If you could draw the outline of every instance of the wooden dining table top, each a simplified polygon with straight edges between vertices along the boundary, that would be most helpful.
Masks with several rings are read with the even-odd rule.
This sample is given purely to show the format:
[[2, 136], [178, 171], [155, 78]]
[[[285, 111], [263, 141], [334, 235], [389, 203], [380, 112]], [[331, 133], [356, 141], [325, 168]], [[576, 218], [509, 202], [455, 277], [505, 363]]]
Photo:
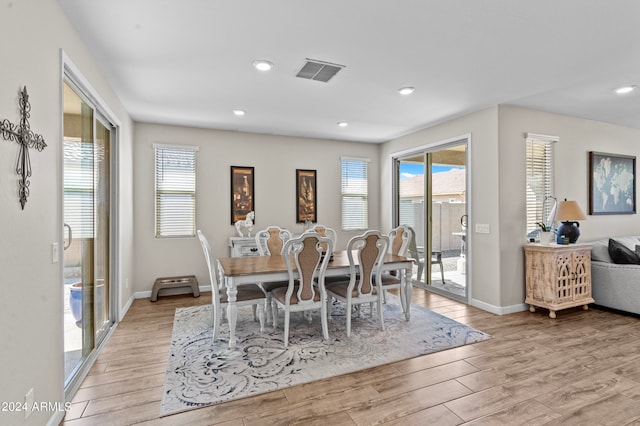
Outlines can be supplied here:
[[[269, 273], [277, 273], [286, 272], [287, 268], [285, 260], [282, 255], [272, 255], [268, 256], [230, 257], [218, 259], [224, 271], [225, 276], [229, 277]], [[349, 267], [349, 262], [347, 250], [333, 252], [333, 259], [328, 263], [327, 270], [338, 269], [344, 270]], [[406, 263], [411, 263], [412, 259], [402, 256], [387, 254], [384, 261], [385, 264]], [[356, 266], [358, 262], [357, 256], [353, 256]]]

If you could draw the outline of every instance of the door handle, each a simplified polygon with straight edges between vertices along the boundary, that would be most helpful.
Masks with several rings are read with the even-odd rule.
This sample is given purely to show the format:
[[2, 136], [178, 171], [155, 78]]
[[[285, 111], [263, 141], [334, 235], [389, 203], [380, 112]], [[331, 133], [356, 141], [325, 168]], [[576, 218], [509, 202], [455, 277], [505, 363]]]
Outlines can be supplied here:
[[66, 223], [64, 223], [64, 228], [67, 228], [69, 234], [68, 243], [63, 246], [63, 250], [67, 250], [71, 244], [72, 242], [72, 230], [70, 226]]

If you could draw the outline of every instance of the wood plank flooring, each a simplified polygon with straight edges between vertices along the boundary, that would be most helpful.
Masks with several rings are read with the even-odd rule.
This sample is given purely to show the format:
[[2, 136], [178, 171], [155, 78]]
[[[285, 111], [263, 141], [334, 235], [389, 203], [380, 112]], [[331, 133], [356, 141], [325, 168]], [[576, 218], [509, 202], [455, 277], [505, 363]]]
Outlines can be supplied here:
[[189, 295], [161, 296], [155, 304], [146, 299], [137, 300], [115, 331], [73, 400], [63, 425], [282, 425], [287, 424], [324, 425], [366, 425], [375, 424], [404, 425], [540, 425], [544, 424], [581, 425], [640, 425], [640, 318], [592, 308], [587, 311], [577, 308], [559, 311], [557, 319], [551, 320], [544, 309], [501, 316], [497, 316], [423, 290], [414, 288], [413, 302], [491, 334], [490, 340], [358, 372], [161, 418], [159, 412], [175, 308], [210, 303], [208, 292], [196, 299]]

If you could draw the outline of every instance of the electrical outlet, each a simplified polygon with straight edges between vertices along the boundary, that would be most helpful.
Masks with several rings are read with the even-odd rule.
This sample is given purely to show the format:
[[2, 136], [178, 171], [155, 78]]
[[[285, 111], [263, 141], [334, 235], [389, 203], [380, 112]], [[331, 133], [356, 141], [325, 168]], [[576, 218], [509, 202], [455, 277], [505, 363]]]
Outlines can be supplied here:
[[26, 394], [24, 399], [25, 405], [24, 410], [25, 414], [25, 418], [29, 417], [31, 413], [31, 410], [34, 404], [34, 390], [32, 387]]
[[489, 234], [490, 232], [490, 225], [488, 224], [476, 224], [475, 227], [475, 232], [481, 234]]
[[59, 252], [59, 245], [57, 242], [53, 242], [51, 246], [51, 251], [52, 263], [56, 263], [58, 262]]

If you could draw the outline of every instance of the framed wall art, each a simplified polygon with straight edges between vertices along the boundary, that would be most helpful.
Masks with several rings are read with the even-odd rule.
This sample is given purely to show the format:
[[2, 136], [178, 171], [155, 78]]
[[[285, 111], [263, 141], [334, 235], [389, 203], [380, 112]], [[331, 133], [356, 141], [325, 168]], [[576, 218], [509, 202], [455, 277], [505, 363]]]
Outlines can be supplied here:
[[308, 170], [296, 169], [296, 223], [303, 223], [308, 220], [316, 224], [317, 220], [317, 193], [316, 170]]
[[254, 167], [230, 166], [231, 178], [230, 177], [231, 186], [231, 224], [234, 225], [237, 221], [246, 219], [248, 213], [254, 210]]
[[636, 195], [635, 184], [636, 157], [632, 156], [611, 154], [589, 151], [589, 215], [623, 214], [636, 214]]

